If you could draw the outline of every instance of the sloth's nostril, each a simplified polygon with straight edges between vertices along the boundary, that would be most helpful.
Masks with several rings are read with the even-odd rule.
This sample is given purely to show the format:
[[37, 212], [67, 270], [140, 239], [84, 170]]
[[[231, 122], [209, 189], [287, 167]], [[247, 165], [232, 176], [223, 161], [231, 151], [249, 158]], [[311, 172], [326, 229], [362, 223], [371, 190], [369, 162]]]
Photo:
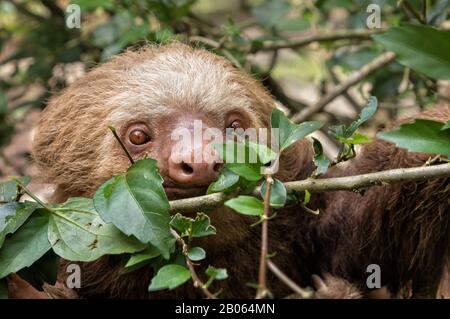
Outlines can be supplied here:
[[223, 165], [222, 163], [215, 163], [213, 167], [213, 171], [215, 172], [219, 172], [221, 169]]
[[193, 173], [194, 171], [192, 167], [189, 165], [183, 162], [182, 165], [181, 170], [182, 168], [183, 173], [184, 173], [188, 175], [194, 174]]

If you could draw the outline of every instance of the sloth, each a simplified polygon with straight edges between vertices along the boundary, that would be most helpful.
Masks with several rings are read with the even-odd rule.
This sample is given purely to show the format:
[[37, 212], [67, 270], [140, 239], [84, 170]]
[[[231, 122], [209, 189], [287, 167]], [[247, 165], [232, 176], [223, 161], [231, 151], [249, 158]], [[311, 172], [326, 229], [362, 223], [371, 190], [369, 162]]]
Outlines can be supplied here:
[[[97, 188], [108, 179], [125, 171], [129, 165], [128, 158], [108, 129], [108, 124], [115, 127], [120, 138], [134, 159], [149, 157], [157, 160], [164, 183], [169, 200], [204, 195], [209, 184], [217, 179], [222, 166], [215, 162], [174, 161], [170, 154], [174, 143], [170, 137], [173, 130], [181, 127], [192, 131], [194, 121], [201, 120], [204, 127], [217, 128], [224, 131], [228, 128], [267, 128], [275, 102], [271, 95], [257, 80], [235, 68], [229, 61], [208, 51], [177, 43], [162, 46], [152, 45], [136, 50], [126, 51], [94, 69], [50, 100], [42, 115], [35, 134], [32, 154], [42, 180], [57, 185], [51, 202], [60, 203], [74, 196], [92, 196]], [[370, 296], [371, 290], [366, 286], [367, 266], [374, 263], [381, 267], [382, 284], [395, 296], [407, 289], [414, 298], [434, 298], [446, 264], [450, 239], [450, 194], [449, 177], [430, 181], [408, 182], [372, 187], [362, 194], [346, 191], [313, 194], [311, 208], [320, 210], [320, 215], [309, 214], [296, 205], [284, 207], [269, 224], [269, 252], [277, 253], [271, 259], [286, 275], [303, 287], [316, 285], [319, 298], [361, 298]], [[256, 292], [246, 284], [257, 282], [257, 266], [260, 250], [259, 227], [250, 227], [254, 220], [222, 206], [207, 212], [217, 230], [217, 236], [199, 239], [194, 243], [207, 250], [207, 258], [197, 267], [200, 274], [209, 265], [227, 268], [230, 279], [214, 283], [214, 289], [222, 288], [221, 298], [250, 298]], [[123, 272], [124, 256], [106, 256], [94, 262], [81, 263], [81, 287], [75, 291], [80, 298], [198, 298], [203, 296], [200, 290], [187, 284], [170, 291], [149, 293], [147, 289], [153, 273], [149, 266], [130, 273]], [[360, 154], [347, 165], [331, 169], [324, 177], [346, 176], [397, 168], [421, 166], [430, 156], [426, 154], [412, 153], [379, 139], [361, 149]], [[276, 177], [283, 181], [301, 180], [311, 176], [314, 170], [313, 151], [309, 140], [303, 139], [288, 148], [282, 155]], [[441, 105], [417, 116], [443, 122], [450, 119], [449, 105]], [[268, 287], [275, 297], [284, 297], [292, 292], [269, 271]], [[63, 283], [66, 275], [63, 263], [58, 280]], [[68, 295], [55, 293], [59, 298]]]

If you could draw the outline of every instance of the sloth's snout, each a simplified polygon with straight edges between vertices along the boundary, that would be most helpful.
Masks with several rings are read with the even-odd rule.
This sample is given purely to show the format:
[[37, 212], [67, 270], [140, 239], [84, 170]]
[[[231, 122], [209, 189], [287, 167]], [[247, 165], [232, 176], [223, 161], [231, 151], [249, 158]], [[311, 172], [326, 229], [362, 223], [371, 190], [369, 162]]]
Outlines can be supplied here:
[[222, 164], [215, 161], [210, 162], [210, 163], [203, 161], [199, 163], [192, 163], [183, 161], [179, 162], [176, 162], [170, 159], [169, 160], [169, 176], [172, 180], [181, 185], [188, 186], [206, 186], [213, 182], [217, 179], [219, 173], [222, 166]]

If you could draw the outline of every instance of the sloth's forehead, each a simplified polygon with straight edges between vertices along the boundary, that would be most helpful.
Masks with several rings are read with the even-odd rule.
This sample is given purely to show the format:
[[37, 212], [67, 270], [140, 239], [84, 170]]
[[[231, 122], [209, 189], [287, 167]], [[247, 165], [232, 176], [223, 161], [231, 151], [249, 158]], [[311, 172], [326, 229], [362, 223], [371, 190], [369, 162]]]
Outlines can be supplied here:
[[224, 113], [238, 109], [244, 109], [250, 107], [250, 103], [245, 92], [245, 88], [239, 84], [236, 78], [237, 74], [222, 64], [199, 57], [183, 58], [170, 55], [154, 59], [150, 59], [139, 64], [131, 66], [120, 75], [121, 89], [114, 92], [107, 103], [113, 108], [113, 114], [131, 110], [135, 113], [144, 116], [154, 117], [179, 110], [184, 112], [201, 113], [219, 110]]
[[193, 92], [165, 91], [150, 93], [146, 91], [141, 92], [137, 91], [124, 91], [113, 96], [108, 103], [111, 107], [108, 122], [117, 124], [134, 120], [155, 122], [159, 120], [163, 122], [165, 118], [192, 115], [193, 118], [214, 120], [219, 123], [224, 120], [226, 114], [233, 112], [240, 112], [250, 113], [251, 103], [244, 97], [237, 95], [210, 96], [206, 95], [202, 92]]

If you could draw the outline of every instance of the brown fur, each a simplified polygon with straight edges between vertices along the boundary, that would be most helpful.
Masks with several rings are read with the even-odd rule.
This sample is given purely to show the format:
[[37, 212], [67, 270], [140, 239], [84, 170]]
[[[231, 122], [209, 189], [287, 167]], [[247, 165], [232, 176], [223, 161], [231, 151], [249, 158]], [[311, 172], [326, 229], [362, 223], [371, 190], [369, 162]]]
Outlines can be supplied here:
[[[182, 114], [199, 114], [205, 120], [219, 123], [227, 111], [240, 108], [249, 127], [267, 126], [274, 101], [259, 82], [233, 68], [226, 60], [203, 50], [196, 50], [178, 43], [162, 47], [152, 46], [136, 52], [126, 52], [92, 71], [50, 101], [43, 115], [36, 134], [33, 153], [44, 180], [58, 185], [53, 201], [60, 202], [71, 196], [91, 196], [97, 187], [113, 175], [125, 171], [129, 162], [106, 129], [110, 121], [123, 134], [123, 126], [136, 119], [144, 120], [147, 112], [155, 112], [150, 119], [168, 126]], [[320, 216], [315, 216], [291, 207], [284, 209], [270, 224], [270, 252], [277, 252], [274, 261], [287, 275], [302, 285], [311, 285], [311, 275], [327, 272], [336, 277], [340, 287], [350, 284], [348, 297], [359, 296], [356, 287], [365, 293], [365, 269], [368, 264], [379, 263], [383, 269], [382, 282], [395, 292], [412, 281], [414, 292], [421, 296], [429, 296], [442, 272], [444, 256], [448, 251], [450, 218], [448, 214], [450, 188], [447, 178], [428, 182], [398, 184], [371, 188], [363, 196], [348, 192], [334, 192], [314, 197], [312, 205], [322, 210]], [[216, 283], [215, 288], [224, 288], [222, 297], [252, 297], [255, 291], [245, 283], [257, 281], [257, 264], [260, 246], [259, 227], [249, 228], [254, 219], [241, 216], [221, 206], [209, 214], [218, 231], [217, 237], [200, 240], [196, 243], [207, 250], [207, 258], [199, 269], [211, 265], [228, 268], [230, 279]], [[82, 287], [78, 292], [81, 297], [105, 297], [138, 298], [148, 297], [147, 288], [152, 274], [150, 269], [144, 268], [128, 274], [123, 273], [123, 256], [109, 256], [92, 263], [82, 263]], [[330, 171], [329, 176], [350, 175], [400, 167], [421, 166], [428, 156], [399, 150], [387, 142], [377, 141], [364, 149], [361, 155], [347, 169]], [[307, 178], [313, 171], [311, 148], [308, 141], [302, 141], [288, 149], [282, 160], [278, 177], [284, 181]], [[202, 297], [201, 291], [188, 284], [173, 291], [150, 294], [151, 298], [174, 297]], [[176, 92], [163, 81], [168, 70], [175, 70], [178, 83], [187, 77], [186, 93], [182, 87]], [[290, 293], [288, 289], [269, 273], [269, 286], [275, 296], [281, 297]], [[139, 93], [148, 104], [159, 98], [158, 106], [130, 105], [129, 99]], [[163, 150], [156, 146], [145, 154], [158, 158], [163, 177], [166, 171], [164, 160], [159, 160]], [[449, 108], [445, 106], [429, 115], [442, 121], [450, 118]], [[160, 139], [167, 135], [167, 129], [155, 124]], [[203, 86], [197, 86], [195, 81], [204, 75], [208, 79]], [[145, 80], [149, 76], [161, 76], [161, 81]], [[160, 86], [153, 94], [144, 95], [153, 86]], [[121, 92], [132, 94], [121, 100]], [[334, 297], [346, 297], [339, 293]]]
[[[324, 254], [329, 255], [322, 267], [334, 274], [363, 284], [367, 276], [364, 265], [379, 264], [382, 271], [382, 280], [394, 294], [398, 294], [401, 289], [411, 283], [414, 297], [435, 296], [449, 249], [450, 237], [450, 189], [449, 178], [435, 180], [411, 183], [398, 183], [394, 185], [371, 187], [362, 196], [351, 192], [328, 192], [322, 197], [320, 207], [323, 207], [323, 216], [317, 227], [318, 238]], [[390, 169], [421, 166], [430, 156], [426, 154], [412, 153], [383, 141], [377, 140], [362, 150], [360, 155], [343, 169], [337, 169], [329, 173], [329, 176], [347, 176]], [[450, 120], [450, 109], [447, 104], [420, 114], [420, 118], [437, 120], [442, 122]], [[409, 122], [413, 119], [406, 119], [402, 122]]]

